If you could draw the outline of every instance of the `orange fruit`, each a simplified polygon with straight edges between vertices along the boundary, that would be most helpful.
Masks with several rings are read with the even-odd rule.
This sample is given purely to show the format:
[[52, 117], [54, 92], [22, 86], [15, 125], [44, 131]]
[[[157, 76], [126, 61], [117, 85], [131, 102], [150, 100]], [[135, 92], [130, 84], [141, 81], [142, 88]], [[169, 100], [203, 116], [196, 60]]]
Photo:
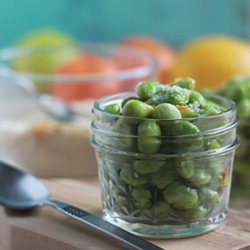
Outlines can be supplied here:
[[209, 36], [197, 39], [184, 46], [180, 51], [178, 55], [175, 63], [170, 73], [170, 81], [172, 81], [176, 78], [183, 77], [191, 77], [195, 79], [197, 83], [197, 88], [215, 88], [220, 87], [223, 82], [230, 78], [233, 74], [245, 73], [250, 71], [250, 44], [241, 39], [229, 36]]
[[[87, 80], [83, 81], [57, 82], [53, 83], [51, 90], [53, 94], [68, 102], [73, 101], [81, 100], [91, 98], [96, 99], [101, 97], [107, 95], [113, 94], [119, 91], [119, 85], [117, 81], [113, 80], [107, 80], [98, 79], [91, 81]], [[56, 71], [56, 75], [77, 76], [82, 76], [83, 78], [86, 76], [100, 77], [111, 74], [117, 72], [117, 68], [115, 64], [111, 59], [102, 57], [98, 55], [90, 54], [85, 54], [78, 57], [61, 67]]]
[[167, 83], [168, 81], [168, 74], [170, 70], [173, 65], [175, 58], [175, 50], [168, 44], [156, 38], [148, 36], [136, 35], [138, 36], [131, 36], [126, 38], [119, 42], [122, 44], [122, 45], [137, 49], [140, 49], [149, 53], [153, 55], [157, 61], [159, 69], [159, 81], [162, 83]]

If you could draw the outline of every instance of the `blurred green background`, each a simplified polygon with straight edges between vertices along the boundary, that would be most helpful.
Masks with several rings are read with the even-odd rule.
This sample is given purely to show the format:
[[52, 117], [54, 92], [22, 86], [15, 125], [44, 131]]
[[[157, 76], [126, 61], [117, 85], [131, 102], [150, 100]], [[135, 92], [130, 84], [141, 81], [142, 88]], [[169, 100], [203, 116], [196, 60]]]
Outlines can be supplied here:
[[0, 47], [12, 45], [21, 37], [25, 34], [41, 28], [49, 27], [61, 30], [72, 35], [82, 41], [101, 41], [114, 42], [130, 34], [149, 34], [159, 38], [171, 44], [172, 46], [177, 48], [189, 40], [198, 36], [207, 34], [216, 33], [231, 34], [242, 38], [249, 39], [250, 21], [249, 15], [250, 9], [249, 1], [245, 0], [182, 0], [175, 1], [171, 0], [128, 0], [124, 1], [112, 0], [45, 0], [41, 1], [25, 0], [21, 1], [15, 0], [2, 0], [0, 3]]

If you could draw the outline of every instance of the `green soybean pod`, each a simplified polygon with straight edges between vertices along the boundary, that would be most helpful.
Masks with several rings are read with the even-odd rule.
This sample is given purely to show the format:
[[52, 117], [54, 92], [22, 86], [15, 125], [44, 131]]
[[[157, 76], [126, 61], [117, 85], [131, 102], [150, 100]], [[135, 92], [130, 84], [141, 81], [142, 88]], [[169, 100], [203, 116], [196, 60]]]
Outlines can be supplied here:
[[151, 119], [152, 120], [145, 120], [139, 124], [138, 131], [138, 145], [140, 152], [148, 154], [152, 154], [157, 152], [161, 144], [161, 139], [159, 138], [161, 135], [161, 129], [157, 122], [156, 121]]
[[120, 212], [126, 214], [127, 214], [127, 211], [130, 206], [130, 204], [129, 200], [126, 196], [120, 195], [119, 195], [115, 197], [114, 202], [114, 203], [119, 211]]
[[188, 179], [192, 177], [194, 175], [195, 169], [195, 164], [193, 160], [183, 158], [183, 157], [179, 158], [176, 158], [175, 161], [175, 168], [176, 170], [179, 174], [181, 176], [184, 178]]
[[164, 96], [165, 100], [165, 102], [170, 103], [176, 105], [186, 105], [188, 103], [189, 99], [189, 91], [178, 86], [171, 86], [173, 87], [166, 88]]
[[219, 200], [220, 196], [218, 192], [206, 187], [203, 187], [199, 192], [199, 196], [200, 200], [202, 200], [206, 205], [210, 205], [211, 206], [219, 202]]
[[179, 179], [179, 177], [175, 170], [167, 166], [167, 168], [162, 168], [162, 169], [158, 171], [153, 174], [152, 175], [152, 181], [153, 185], [154, 185], [159, 189], [164, 189], [170, 184]]
[[201, 104], [206, 102], [205, 99], [202, 94], [197, 91], [192, 90], [189, 96], [189, 103], [194, 103], [196, 102]]
[[207, 116], [216, 115], [222, 112], [217, 108], [217, 107], [210, 103], [203, 103], [199, 110], [199, 115], [203, 116]]
[[207, 186], [211, 189], [218, 192], [219, 194], [223, 189], [225, 183], [224, 182], [225, 178], [226, 180], [225, 169], [225, 163], [223, 158], [216, 156], [215, 157], [211, 157], [207, 162], [206, 172], [212, 176], [212, 178], [208, 185], [207, 184], [204, 188]]
[[210, 139], [205, 139], [204, 142], [204, 146], [205, 150], [212, 150], [217, 149], [221, 147], [221, 145], [218, 139], [214, 138], [208, 138]]
[[142, 175], [153, 173], [159, 170], [165, 163], [165, 161], [161, 161], [146, 159], [148, 160], [144, 159], [146, 160], [137, 160], [133, 163], [135, 171], [139, 174]]
[[105, 106], [103, 110], [108, 113], [113, 114], [118, 114], [116, 115], [120, 114], [120, 106], [118, 104], [114, 103], [112, 104], [108, 104], [110, 105]]
[[170, 129], [170, 133], [175, 136], [180, 136], [177, 140], [176, 138], [176, 143], [177, 143], [184, 147], [200, 148], [203, 144], [203, 137], [198, 128], [198, 127], [188, 121], [184, 120], [179, 120], [181, 121], [176, 121], [173, 123], [171, 125], [169, 129]]
[[215, 156], [213, 156], [207, 159], [207, 163], [206, 168], [208, 173], [212, 175], [213, 177], [218, 175], [222, 173], [223, 172], [225, 167], [225, 162], [224, 164], [223, 158]]
[[170, 83], [171, 86], [176, 85], [180, 86], [179, 87], [191, 90], [194, 90], [195, 89], [196, 81], [193, 79], [189, 77], [185, 78], [180, 78], [174, 79], [176, 80], [172, 83]]
[[190, 209], [194, 207], [198, 200], [198, 197], [197, 190], [180, 183], [181, 182], [172, 182], [163, 192], [164, 198], [168, 203], [172, 204], [175, 208], [182, 209]]
[[220, 112], [220, 113], [224, 111], [224, 110], [221, 106], [216, 103], [215, 103], [212, 101], [206, 99], [205, 102], [206, 100], [206, 104], [213, 106], [213, 108]]
[[241, 118], [246, 118], [250, 117], [250, 99], [246, 98], [242, 98], [244, 99], [240, 99], [237, 103], [237, 113], [240, 117]]
[[154, 109], [152, 106], [138, 100], [128, 100], [123, 107], [122, 111], [122, 115], [125, 116], [129, 117], [142, 118], [148, 118], [152, 117], [152, 114]]
[[181, 113], [175, 105], [168, 103], [162, 103], [155, 107], [155, 108], [152, 115], [154, 119], [181, 119]]
[[138, 84], [135, 89], [136, 93], [139, 97], [141, 99], [145, 101], [153, 96], [157, 93], [161, 91], [163, 87], [163, 85], [158, 82], [154, 81], [146, 81]]
[[133, 188], [131, 195], [136, 200], [133, 203], [135, 207], [141, 210], [145, 210], [150, 208], [152, 205], [152, 200], [151, 202], [152, 195], [150, 191], [150, 190], [143, 188], [139, 187], [141, 188]]
[[191, 118], [196, 116], [196, 113], [194, 108], [189, 106], [177, 106], [177, 107], [179, 110], [181, 114], [182, 118]]
[[123, 108], [126, 103], [130, 100], [139, 100], [139, 101], [141, 100], [137, 97], [128, 97], [124, 99], [123, 100], [121, 103], [121, 108]]
[[207, 173], [205, 169], [197, 169], [194, 174], [189, 180], [189, 182], [190, 182], [195, 186], [199, 188], [200, 188], [207, 184], [212, 180], [212, 176], [208, 173]]
[[137, 135], [137, 125], [130, 123], [125, 119], [122, 117], [120, 117], [116, 122], [114, 127], [113, 130], [118, 133], [120, 134], [109, 140], [113, 142], [114, 142], [115, 145], [114, 146], [119, 148], [120, 149], [127, 149], [133, 147], [137, 148], [136, 144], [136, 140], [133, 137], [133, 135]]
[[204, 216], [207, 210], [205, 206], [201, 204], [199, 204], [197, 203], [193, 208], [186, 210], [180, 210], [176, 212], [180, 217], [187, 219], [196, 219], [201, 217]]
[[120, 172], [120, 176], [126, 184], [128, 184], [135, 187], [140, 186], [142, 186], [150, 182], [149, 178], [147, 176], [143, 176], [139, 175], [138, 174], [134, 169], [128, 167], [124, 167]]
[[231, 99], [237, 103], [242, 99], [245, 98], [249, 98], [250, 96], [250, 80], [249, 75], [235, 75], [230, 79], [228, 80], [221, 91], [221, 94], [226, 97], [230, 99]]
[[157, 201], [150, 209], [150, 211], [153, 217], [159, 219], [164, 219], [166, 220], [169, 216], [172, 210], [172, 208], [170, 204], [164, 201]]
[[120, 133], [118, 134], [132, 135], [136, 135], [137, 133], [137, 129], [138, 125], [136, 124], [132, 124], [128, 122], [128, 120], [123, 117], [119, 117], [116, 121], [115, 123], [114, 130], [114, 131]]

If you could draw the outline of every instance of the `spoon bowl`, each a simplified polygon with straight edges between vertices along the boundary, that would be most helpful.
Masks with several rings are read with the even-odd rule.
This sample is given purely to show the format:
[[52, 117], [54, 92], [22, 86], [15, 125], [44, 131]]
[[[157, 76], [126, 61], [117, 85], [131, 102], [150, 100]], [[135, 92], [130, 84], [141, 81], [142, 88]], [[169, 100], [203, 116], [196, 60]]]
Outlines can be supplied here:
[[17, 84], [27, 91], [28, 94], [36, 100], [41, 108], [49, 115], [56, 119], [56, 120], [70, 122], [74, 120], [77, 116], [74, 112], [69, 105], [59, 98], [56, 97], [48, 94], [39, 94], [38, 90], [37, 90], [32, 81], [25, 77], [20, 77], [19, 75]]
[[37, 206], [43, 205], [50, 197], [49, 191], [44, 184], [35, 177], [31, 175], [24, 172], [18, 170], [3, 163], [0, 163], [0, 204], [7, 207], [15, 209], [25, 209]]
[[83, 210], [63, 202], [52, 200], [50, 200], [50, 193], [46, 186], [37, 178], [5, 162], [0, 161], [0, 205], [14, 209], [26, 209], [44, 205], [48, 205], [69, 216], [123, 243], [133, 249], [144, 250], [142, 249], [161, 250], [163, 249], [149, 242], [130, 233]]

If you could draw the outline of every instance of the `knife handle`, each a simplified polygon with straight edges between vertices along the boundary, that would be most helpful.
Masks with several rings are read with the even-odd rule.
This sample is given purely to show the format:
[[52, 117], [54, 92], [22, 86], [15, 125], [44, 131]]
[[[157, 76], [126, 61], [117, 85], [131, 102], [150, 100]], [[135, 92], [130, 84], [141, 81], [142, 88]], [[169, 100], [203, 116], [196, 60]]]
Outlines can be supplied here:
[[52, 200], [48, 200], [45, 204], [51, 206], [55, 208], [59, 211], [97, 230], [113, 238], [134, 249], [139, 250], [163, 250], [163, 249], [145, 240], [126, 231], [98, 217], [83, 210], [68, 204], [58, 201]]

